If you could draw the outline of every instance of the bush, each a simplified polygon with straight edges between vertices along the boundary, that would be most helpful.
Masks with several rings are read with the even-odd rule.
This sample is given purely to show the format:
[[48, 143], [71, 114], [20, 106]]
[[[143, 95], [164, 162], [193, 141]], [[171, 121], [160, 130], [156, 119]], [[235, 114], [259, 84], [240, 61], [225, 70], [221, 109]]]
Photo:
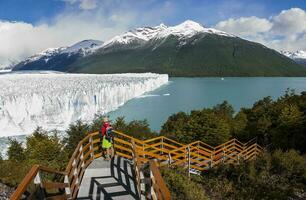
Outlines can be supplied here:
[[273, 153], [266, 153], [254, 161], [241, 163], [240, 165], [224, 165], [209, 170], [202, 173], [203, 178], [201, 182], [208, 194], [215, 199], [299, 199], [306, 198], [306, 158], [303, 156], [298, 154], [294, 149], [287, 152], [283, 152], [278, 150]]
[[162, 168], [162, 175], [171, 194], [171, 198], [177, 200], [203, 200], [208, 199], [208, 198], [205, 194], [204, 190], [202, 186], [191, 179], [190, 180], [187, 174], [185, 169], [177, 168], [173, 169], [169, 168]]

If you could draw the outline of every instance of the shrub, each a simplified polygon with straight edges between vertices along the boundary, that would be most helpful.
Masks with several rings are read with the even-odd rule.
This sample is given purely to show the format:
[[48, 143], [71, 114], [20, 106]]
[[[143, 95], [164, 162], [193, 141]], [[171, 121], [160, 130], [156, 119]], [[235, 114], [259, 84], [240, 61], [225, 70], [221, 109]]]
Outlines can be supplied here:
[[170, 191], [172, 199], [179, 200], [205, 200], [209, 198], [205, 195], [205, 194], [204, 190], [201, 185], [196, 183], [196, 182], [189, 178], [186, 172], [186, 170], [179, 168], [162, 168], [162, 176], [163, 176], [167, 186]]

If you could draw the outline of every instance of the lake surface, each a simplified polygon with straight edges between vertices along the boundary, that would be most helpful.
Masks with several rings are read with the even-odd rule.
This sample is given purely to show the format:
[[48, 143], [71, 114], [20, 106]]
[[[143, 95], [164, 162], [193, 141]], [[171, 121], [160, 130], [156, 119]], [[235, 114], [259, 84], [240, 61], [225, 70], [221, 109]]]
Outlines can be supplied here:
[[233, 106], [236, 112], [242, 107], [250, 107], [257, 101], [267, 96], [270, 96], [274, 99], [276, 99], [284, 94], [287, 88], [294, 89], [296, 93], [299, 93], [306, 90], [306, 78], [246, 78], [224, 78], [224, 81], [220, 78], [170, 78], [170, 82], [156, 90], [140, 97], [129, 101], [124, 105], [115, 111], [111, 112], [109, 115], [112, 120], [119, 116], [125, 116], [126, 121], [147, 119], [152, 129], [156, 131], [160, 130], [163, 123], [167, 120], [169, 116], [180, 111], [184, 111], [188, 112], [194, 109], [200, 109], [206, 107], [212, 107], [226, 100]]

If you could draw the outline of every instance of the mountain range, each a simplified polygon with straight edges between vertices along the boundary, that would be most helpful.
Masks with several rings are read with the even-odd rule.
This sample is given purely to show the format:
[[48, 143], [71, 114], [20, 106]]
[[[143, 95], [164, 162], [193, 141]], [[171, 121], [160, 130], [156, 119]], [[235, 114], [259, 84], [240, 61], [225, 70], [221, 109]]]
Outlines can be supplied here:
[[116, 36], [105, 42], [94, 40], [85, 40], [70, 47], [51, 48], [28, 58], [14, 66], [13, 70], [53, 70], [78, 73], [116, 73], [139, 72], [147, 72], [166, 73], [172, 76], [306, 76], [306, 69], [286, 55], [286, 56], [261, 44], [242, 39], [234, 35], [225, 32], [210, 28], [206, 28], [199, 24], [193, 21], [188, 20], [178, 25], [169, 27], [163, 24], [153, 27], [147, 27], [137, 28], [120, 35]]

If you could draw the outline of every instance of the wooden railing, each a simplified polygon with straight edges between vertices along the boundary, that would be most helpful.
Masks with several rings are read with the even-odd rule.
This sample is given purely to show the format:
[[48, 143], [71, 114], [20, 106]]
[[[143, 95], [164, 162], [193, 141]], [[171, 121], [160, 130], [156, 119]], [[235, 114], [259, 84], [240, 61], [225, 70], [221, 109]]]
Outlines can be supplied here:
[[[242, 143], [235, 139], [229, 141], [218, 146], [214, 147], [200, 141], [196, 141], [189, 144], [183, 144], [163, 136], [158, 137], [146, 140], [139, 140], [123, 133], [117, 131], [113, 131], [115, 135], [114, 140], [114, 147], [116, 155], [132, 160], [136, 174], [137, 189], [140, 198], [148, 197], [158, 199], [170, 199], [170, 194], [158, 170], [158, 166], [173, 165], [181, 166], [187, 168], [189, 173], [197, 173], [223, 163], [231, 163], [238, 164], [242, 160], [249, 160], [255, 158], [263, 149], [253, 140], [247, 143]], [[41, 188], [65, 189], [65, 198], [74, 200], [77, 196], [83, 176], [87, 167], [93, 160], [102, 156], [101, 145], [98, 131], [88, 135], [79, 142], [66, 168], [65, 172], [60, 172], [48, 169], [41, 166], [34, 166], [19, 185], [17, 189], [11, 197], [12, 200], [19, 199], [26, 190], [30, 184], [40, 171], [63, 175], [64, 177], [61, 183], [46, 183], [42, 184], [34, 181], [36, 185], [40, 185]], [[149, 177], [144, 176], [144, 169], [149, 169]]]
[[171, 199], [171, 197], [169, 189], [168, 189], [164, 180], [162, 177], [158, 168], [158, 164], [156, 161], [152, 160], [149, 163], [150, 170], [151, 188], [151, 192], [150, 190], [151, 198], [153, 200], [167, 200]]
[[[65, 189], [69, 187], [69, 184], [65, 182], [50, 182], [43, 180], [43, 173], [54, 174], [62, 176], [66, 176], [68, 174], [65, 172], [59, 171], [42, 166], [38, 165], [34, 165], [26, 175], [15, 191], [12, 195], [10, 199], [14, 199], [12, 200], [24, 198], [29, 199], [47, 199], [49, 198], [66, 199], [67, 197], [64, 191]], [[53, 193], [56, 192], [53, 196], [48, 197], [46, 194], [47, 190], [51, 190]], [[30, 189], [31, 191], [28, 196], [23, 197], [24, 194], [27, 189]], [[40, 186], [30, 188], [28, 188], [32, 186], [32, 182]]]

